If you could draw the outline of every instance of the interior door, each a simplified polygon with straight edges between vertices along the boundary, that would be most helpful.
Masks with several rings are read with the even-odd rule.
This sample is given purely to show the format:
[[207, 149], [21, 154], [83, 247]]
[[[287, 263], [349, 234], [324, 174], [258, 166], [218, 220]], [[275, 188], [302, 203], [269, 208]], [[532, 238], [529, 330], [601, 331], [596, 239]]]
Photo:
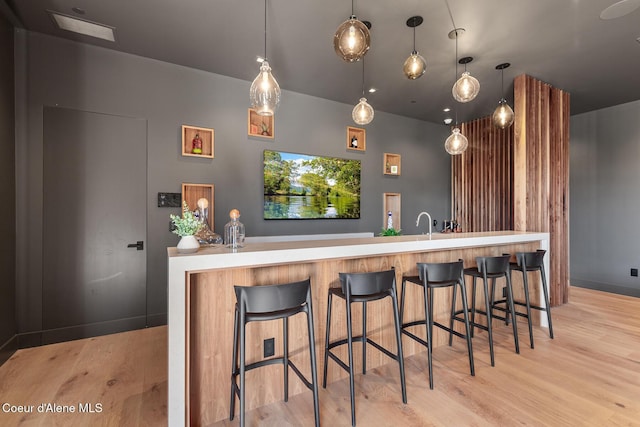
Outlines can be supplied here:
[[62, 328], [70, 332], [63, 340], [144, 327], [146, 315], [146, 247], [147, 127], [146, 120], [56, 107], [44, 107], [43, 150], [43, 330]]

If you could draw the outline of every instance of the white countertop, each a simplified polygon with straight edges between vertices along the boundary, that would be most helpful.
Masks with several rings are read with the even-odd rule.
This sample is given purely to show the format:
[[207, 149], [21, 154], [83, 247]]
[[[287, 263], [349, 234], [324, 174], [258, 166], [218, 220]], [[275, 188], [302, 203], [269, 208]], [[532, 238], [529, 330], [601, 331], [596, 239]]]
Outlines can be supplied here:
[[535, 232], [498, 231], [494, 232], [462, 233], [434, 233], [431, 238], [427, 235], [414, 235], [360, 238], [254, 243], [245, 243], [245, 246], [234, 251], [221, 245], [201, 248], [196, 254], [179, 254], [176, 248], [168, 248], [169, 265], [184, 271], [198, 271], [203, 270], [277, 264], [337, 258], [346, 258], [381, 255], [395, 253], [435, 250], [537, 241], [549, 239], [549, 233]]

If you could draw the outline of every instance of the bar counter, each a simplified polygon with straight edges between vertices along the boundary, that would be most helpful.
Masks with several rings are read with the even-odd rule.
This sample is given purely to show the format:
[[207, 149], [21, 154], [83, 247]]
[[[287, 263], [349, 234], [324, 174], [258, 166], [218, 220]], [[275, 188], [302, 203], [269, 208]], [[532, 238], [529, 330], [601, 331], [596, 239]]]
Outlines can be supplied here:
[[[475, 256], [495, 256], [520, 251], [549, 250], [549, 233], [501, 231], [496, 232], [420, 235], [259, 243], [249, 243], [235, 251], [221, 246], [204, 248], [193, 254], [179, 254], [175, 248], [168, 248], [168, 417], [169, 425], [205, 425], [228, 417], [235, 296], [232, 285], [248, 286], [283, 283], [311, 278], [319, 381], [321, 381], [328, 287], [339, 286], [338, 272], [363, 272], [395, 268], [399, 293], [402, 274], [417, 274], [416, 262], [445, 262], [463, 259], [466, 267], [475, 265]], [[282, 399], [282, 368], [275, 365], [247, 373], [247, 410]], [[393, 350], [396, 345], [392, 330], [393, 317], [387, 303], [372, 303], [367, 312], [367, 323], [370, 337]], [[248, 325], [247, 334], [247, 363], [261, 359], [263, 339], [275, 337], [277, 357], [281, 351], [282, 323], [274, 321]], [[289, 329], [290, 354], [305, 375], [309, 375], [309, 359], [305, 316], [291, 318]], [[405, 322], [423, 317], [422, 297], [417, 286], [408, 287]], [[332, 324], [332, 340], [346, 335], [344, 306], [334, 300]], [[449, 295], [444, 293], [435, 295], [434, 316], [447, 316], [450, 305]], [[379, 365], [389, 363], [390, 359], [368, 346], [367, 367], [372, 369]], [[403, 345], [405, 357], [425, 351], [419, 344], [405, 339]], [[344, 378], [347, 374], [333, 364], [329, 364], [328, 383]], [[290, 395], [308, 391], [295, 376], [290, 376]], [[540, 299], [539, 281], [530, 280], [533, 302]], [[434, 331], [434, 347], [445, 344], [447, 338], [442, 331]], [[353, 325], [361, 325], [361, 310], [355, 305]], [[521, 288], [519, 275], [514, 275], [514, 295]], [[359, 360], [361, 345], [354, 347], [354, 359]]]

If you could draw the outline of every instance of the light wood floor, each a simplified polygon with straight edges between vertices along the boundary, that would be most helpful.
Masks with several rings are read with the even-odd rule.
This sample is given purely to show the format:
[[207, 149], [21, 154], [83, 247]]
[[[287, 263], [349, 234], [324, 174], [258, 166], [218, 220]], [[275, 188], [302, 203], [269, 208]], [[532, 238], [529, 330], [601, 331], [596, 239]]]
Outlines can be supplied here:
[[[509, 426], [516, 425], [551, 426], [640, 426], [640, 299], [571, 287], [570, 303], [553, 310], [555, 340], [550, 340], [545, 329], [535, 328], [535, 349], [529, 349], [525, 322], [520, 320], [521, 355], [514, 354], [510, 329], [497, 321], [494, 325], [496, 357], [496, 367], [490, 366], [485, 332], [477, 335], [473, 342], [476, 361], [476, 377], [470, 377], [463, 340], [456, 340], [452, 348], [442, 346], [434, 351], [435, 390], [428, 390], [425, 353], [406, 359], [408, 404], [401, 404], [397, 365], [392, 363], [356, 377], [357, 422], [361, 426]], [[167, 374], [166, 326], [144, 330], [21, 350], [0, 368], [0, 404], [37, 405], [44, 402], [78, 407], [78, 403], [102, 403], [102, 412], [91, 414], [6, 414], [0, 409], [0, 425], [51, 426], [107, 426], [166, 425]], [[247, 413], [247, 426], [290, 426], [313, 425], [311, 392], [291, 397], [288, 403], [276, 403]], [[350, 424], [348, 381], [343, 380], [320, 389], [322, 424], [326, 426], [345, 426]], [[237, 417], [233, 422], [221, 421], [215, 426], [238, 425]]]

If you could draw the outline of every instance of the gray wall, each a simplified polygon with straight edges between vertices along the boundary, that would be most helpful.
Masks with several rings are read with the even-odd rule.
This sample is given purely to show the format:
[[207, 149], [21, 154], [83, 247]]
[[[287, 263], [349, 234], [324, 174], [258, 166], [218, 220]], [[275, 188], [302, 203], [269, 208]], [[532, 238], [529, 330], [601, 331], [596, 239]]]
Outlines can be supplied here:
[[17, 333], [16, 315], [15, 246], [16, 239], [15, 224], [15, 177], [14, 130], [15, 126], [14, 111], [14, 66], [13, 29], [0, 12], [0, 200], [2, 200], [2, 209], [0, 209], [0, 355], [0, 364], [8, 355], [14, 346], [11, 340]]
[[[427, 209], [435, 219], [442, 220], [450, 216], [450, 159], [442, 147], [448, 132], [445, 126], [378, 112], [367, 130], [366, 153], [346, 151], [346, 126], [352, 126], [351, 106], [283, 90], [281, 106], [276, 115], [275, 140], [247, 137], [247, 117], [249, 82], [20, 30], [17, 34], [17, 148], [18, 276], [19, 326], [21, 332], [40, 331], [42, 322], [42, 263], [40, 247], [42, 232], [42, 113], [44, 105], [55, 105], [82, 110], [148, 119], [148, 286], [147, 311], [150, 324], [163, 323], [166, 318], [166, 247], [176, 245], [178, 237], [168, 232], [169, 216], [180, 209], [157, 208], [157, 192], [180, 192], [182, 182], [215, 184], [215, 230], [221, 234], [230, 209], [239, 208], [248, 235], [306, 234], [367, 231], [378, 232], [383, 225], [382, 192], [402, 193], [402, 228], [406, 234], [416, 233], [415, 218], [420, 211]], [[362, 181], [361, 220], [266, 221], [262, 219], [262, 154], [265, 149], [362, 159]], [[215, 128], [215, 158], [211, 160], [180, 156], [181, 124]], [[402, 155], [402, 177], [385, 177], [382, 173], [384, 151]], [[249, 59], [250, 66], [258, 67]], [[371, 100], [375, 108], [375, 95]]]
[[621, 293], [640, 296], [640, 278], [630, 276], [630, 268], [640, 268], [640, 228], [637, 221], [640, 216], [640, 133], [640, 101], [636, 101], [571, 117], [570, 204], [571, 208], [570, 217], [571, 230], [570, 239], [570, 269], [571, 283], [575, 285]]

